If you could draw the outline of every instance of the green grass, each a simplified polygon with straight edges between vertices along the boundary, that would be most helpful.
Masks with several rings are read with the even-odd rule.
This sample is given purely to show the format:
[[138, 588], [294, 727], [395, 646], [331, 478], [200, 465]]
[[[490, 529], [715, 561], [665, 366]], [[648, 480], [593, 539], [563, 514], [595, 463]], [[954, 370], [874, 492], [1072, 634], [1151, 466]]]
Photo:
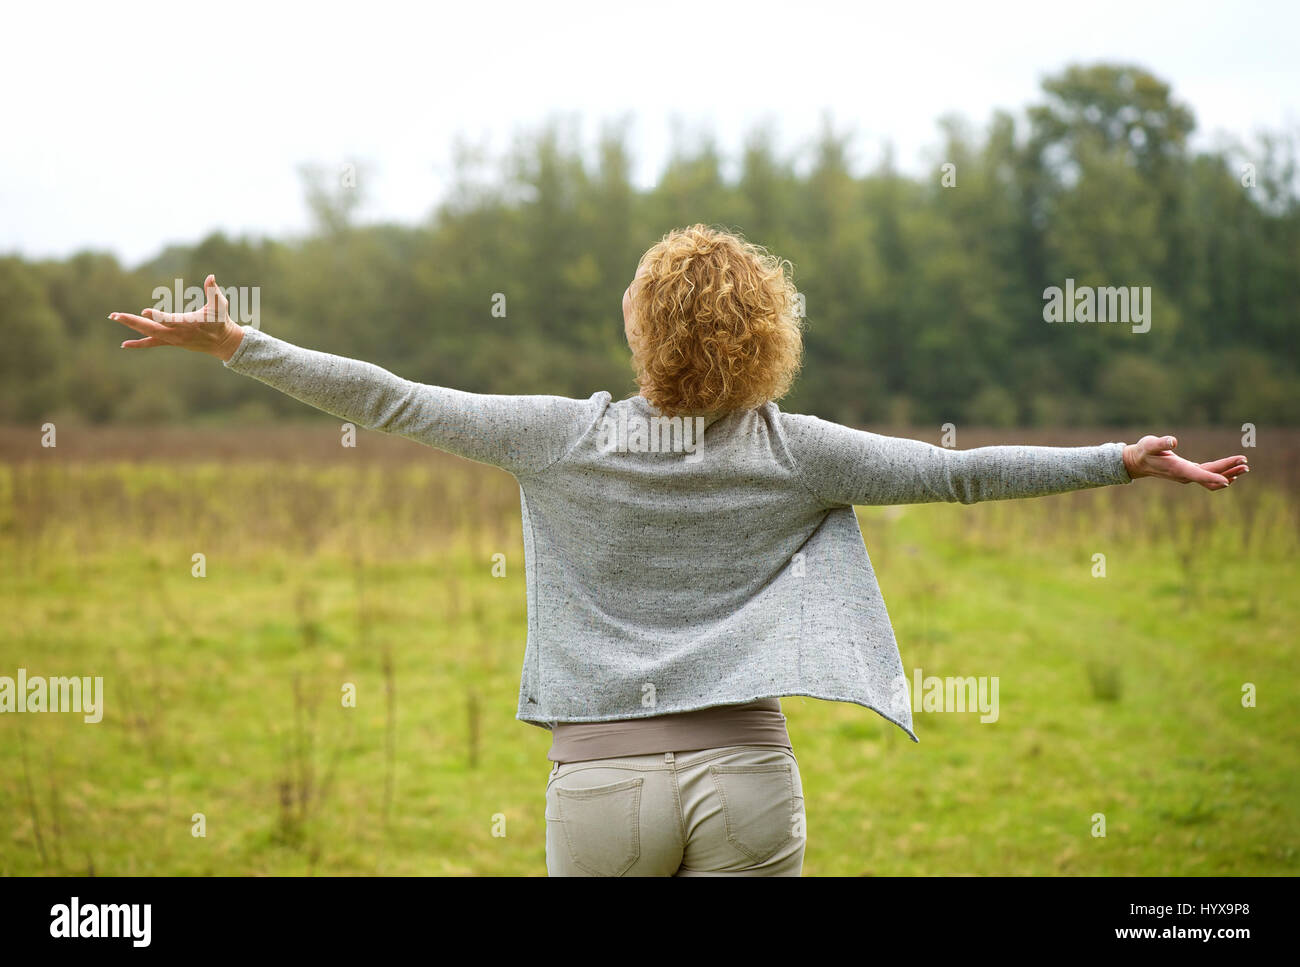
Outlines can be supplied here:
[[[103, 675], [107, 712], [98, 726], [71, 715], [0, 714], [0, 872], [8, 874], [543, 874], [547, 732], [514, 720], [526, 617], [516, 491], [506, 476], [449, 462], [424, 462], [381, 473], [376, 468], [104, 464], [0, 473], [0, 675]], [[1299, 706], [1296, 518], [1279, 490], [1214, 494], [1145, 482], [1127, 489], [999, 504], [861, 509], [860, 516], [909, 674], [999, 677], [1000, 720], [981, 725], [976, 713], [917, 713], [918, 744], [867, 709], [797, 698], [783, 700], [803, 778], [809, 838], [804, 874], [1231, 874], [1300, 872]], [[492, 553], [507, 554], [507, 577], [490, 577]], [[190, 576], [193, 553], [207, 555], [207, 577]], [[341, 706], [342, 684], [356, 684], [357, 708]], [[1241, 707], [1245, 682], [1257, 686], [1258, 707]], [[1092, 577], [1094, 553], [1106, 554], [1107, 577]], [[191, 836], [192, 814], [206, 816], [206, 837]], [[1091, 836], [1094, 813], [1105, 814], [1106, 837]], [[505, 837], [492, 836], [495, 816], [505, 815]]]

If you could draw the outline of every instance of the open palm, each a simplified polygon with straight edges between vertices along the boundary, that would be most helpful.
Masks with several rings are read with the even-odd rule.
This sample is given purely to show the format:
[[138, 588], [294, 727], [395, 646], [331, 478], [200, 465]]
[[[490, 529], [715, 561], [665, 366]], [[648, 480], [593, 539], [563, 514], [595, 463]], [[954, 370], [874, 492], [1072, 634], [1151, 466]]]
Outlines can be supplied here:
[[184, 313], [168, 312], [150, 308], [143, 309], [139, 315], [117, 312], [109, 314], [108, 318], [117, 321], [142, 334], [143, 338], [124, 341], [120, 346], [130, 349], [168, 346], [190, 350], [229, 359], [242, 339], [242, 329], [229, 318], [229, 300], [217, 284], [214, 275], [209, 275], [204, 282], [206, 303], [200, 308]]
[[1176, 437], [1148, 435], [1125, 447], [1124, 461], [1130, 476], [1135, 478], [1147, 476], [1160, 477], [1182, 483], [1197, 483], [1209, 490], [1220, 490], [1230, 486], [1233, 481], [1250, 470], [1245, 456], [1237, 455], [1199, 464], [1186, 460], [1173, 452], [1177, 445]]

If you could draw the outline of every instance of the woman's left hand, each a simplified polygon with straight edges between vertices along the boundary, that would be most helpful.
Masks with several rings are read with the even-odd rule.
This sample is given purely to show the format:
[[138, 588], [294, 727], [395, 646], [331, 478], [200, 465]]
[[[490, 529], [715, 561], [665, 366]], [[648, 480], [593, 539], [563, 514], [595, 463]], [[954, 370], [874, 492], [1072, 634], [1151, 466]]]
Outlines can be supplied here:
[[1178, 441], [1172, 436], [1159, 437], [1149, 435], [1125, 447], [1123, 457], [1126, 469], [1132, 479], [1149, 476], [1160, 477], [1186, 484], [1195, 482], [1209, 490], [1225, 489], [1238, 477], [1249, 471], [1246, 456], [1236, 455], [1201, 464], [1193, 463], [1173, 453]]
[[188, 312], [167, 312], [147, 307], [138, 315], [119, 312], [111, 313], [108, 317], [139, 332], [144, 338], [125, 341], [120, 346], [131, 349], [169, 346], [209, 354], [228, 362], [242, 340], [244, 330], [229, 317], [229, 301], [212, 274], [204, 282], [206, 301], [204, 307]]

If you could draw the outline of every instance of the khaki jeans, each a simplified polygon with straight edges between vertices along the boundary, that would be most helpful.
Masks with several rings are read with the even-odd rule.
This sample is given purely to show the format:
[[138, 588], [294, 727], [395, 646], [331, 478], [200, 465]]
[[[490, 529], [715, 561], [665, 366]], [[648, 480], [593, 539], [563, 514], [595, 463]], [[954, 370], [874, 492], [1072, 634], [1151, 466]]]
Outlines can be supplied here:
[[546, 855], [549, 876], [800, 876], [805, 845], [804, 802], [797, 760], [789, 750], [773, 746], [735, 746], [697, 751], [646, 755], [554, 764], [546, 790]]

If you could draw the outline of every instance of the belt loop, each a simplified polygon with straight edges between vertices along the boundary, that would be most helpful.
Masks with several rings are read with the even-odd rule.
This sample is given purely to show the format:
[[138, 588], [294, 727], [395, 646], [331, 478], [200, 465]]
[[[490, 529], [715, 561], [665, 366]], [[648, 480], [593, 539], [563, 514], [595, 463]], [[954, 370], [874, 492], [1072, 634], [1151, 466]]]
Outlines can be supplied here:
[[665, 757], [664, 759], [665, 763], [674, 763], [674, 753], [670, 751], [665, 753]]

